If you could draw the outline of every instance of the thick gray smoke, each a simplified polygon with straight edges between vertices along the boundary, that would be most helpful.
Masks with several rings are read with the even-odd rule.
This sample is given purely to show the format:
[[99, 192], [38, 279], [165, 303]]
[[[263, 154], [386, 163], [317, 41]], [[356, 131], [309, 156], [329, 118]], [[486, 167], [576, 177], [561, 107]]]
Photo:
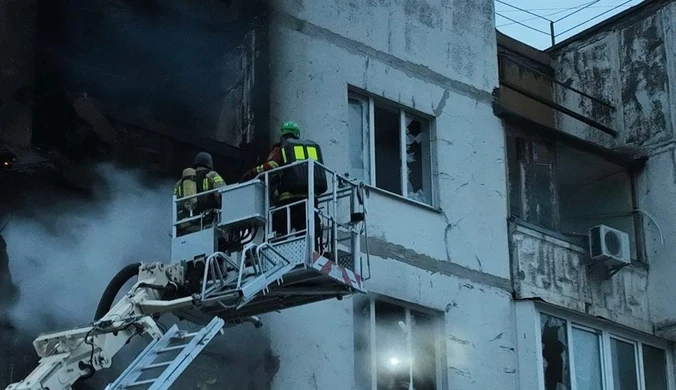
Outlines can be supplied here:
[[141, 173], [116, 169], [111, 165], [101, 165], [97, 170], [103, 182], [94, 186], [94, 199], [67, 200], [54, 207], [34, 210], [29, 219], [16, 216], [3, 233], [7, 242], [12, 276], [19, 289], [19, 300], [10, 313], [14, 326], [26, 332], [34, 333], [91, 322], [101, 293], [114, 274], [127, 264], [140, 261], [167, 261], [169, 257], [171, 224], [171, 182], [148, 187], [143, 181]]
[[[85, 199], [64, 198], [57, 206], [37, 207], [28, 214], [18, 214], [2, 233], [7, 243], [10, 270], [19, 290], [19, 299], [10, 311], [11, 322], [21, 339], [20, 343], [28, 356], [34, 357], [34, 352], [29, 351], [27, 343], [40, 332], [49, 332], [86, 324], [92, 321], [99, 298], [110, 279], [125, 265], [136, 262], [169, 261], [170, 249], [172, 182], [165, 182], [149, 186], [142, 173], [117, 169], [111, 165], [102, 165], [96, 169], [102, 182], [95, 184], [93, 196]], [[178, 389], [269, 389], [272, 378], [279, 367], [279, 362], [271, 353], [269, 342], [264, 331], [246, 325], [228, 329], [224, 336], [216, 338], [180, 378], [174, 387]], [[113, 367], [98, 373], [91, 379], [78, 384], [77, 389], [101, 389], [114, 380], [146, 345], [141, 338], [136, 338], [113, 359]], [[0, 367], [16, 373], [7, 379], [16, 381], [35, 367], [33, 362], [21, 361], [16, 355], [17, 348], [12, 347], [7, 350], [0, 349]], [[172, 316], [165, 316], [160, 320], [165, 327], [174, 324]], [[179, 323], [180, 328], [197, 329], [186, 323]], [[15, 338], [9, 341], [16, 344], [19, 339]]]

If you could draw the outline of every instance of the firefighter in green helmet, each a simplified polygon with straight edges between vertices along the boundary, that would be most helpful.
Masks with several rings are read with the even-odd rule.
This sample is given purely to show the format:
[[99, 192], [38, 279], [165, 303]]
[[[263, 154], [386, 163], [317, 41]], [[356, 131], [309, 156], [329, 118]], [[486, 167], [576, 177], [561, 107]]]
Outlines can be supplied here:
[[[301, 160], [312, 159], [323, 164], [320, 146], [313, 142], [301, 138], [300, 129], [297, 123], [292, 121], [287, 121], [281, 126], [279, 142], [275, 143], [265, 162], [251, 169], [244, 174], [240, 182], [251, 180], [258, 174]], [[300, 165], [282, 171], [276, 183], [277, 196], [273, 201], [274, 207], [282, 207], [301, 200], [308, 198], [308, 188], [307, 165]], [[304, 202], [289, 207], [290, 211], [290, 229], [298, 231], [305, 229], [306, 225], [306, 211]], [[273, 213], [273, 229], [279, 237], [289, 234], [287, 227], [286, 209]], [[326, 174], [319, 169], [315, 169], [315, 193], [314, 206], [318, 208], [318, 201], [317, 197], [327, 190]], [[315, 235], [321, 248], [321, 222], [318, 213], [315, 213]]]

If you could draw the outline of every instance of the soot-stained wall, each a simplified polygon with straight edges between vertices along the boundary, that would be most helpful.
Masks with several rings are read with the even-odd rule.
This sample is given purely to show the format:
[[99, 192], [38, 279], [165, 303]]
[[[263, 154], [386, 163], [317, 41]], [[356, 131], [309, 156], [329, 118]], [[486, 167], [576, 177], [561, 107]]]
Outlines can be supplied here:
[[599, 30], [555, 49], [550, 53], [554, 58], [558, 79], [597, 96], [613, 104], [616, 108], [612, 110], [600, 104], [595, 104], [564, 88], [557, 88], [557, 98], [560, 103], [576, 110], [593, 119], [616, 129], [620, 134], [616, 139], [563, 115], [557, 116], [559, 127], [569, 132], [608, 146], [625, 146], [653, 148], [673, 140], [673, 127], [676, 97], [676, 42], [674, 28], [676, 21], [676, 5], [669, 1], [649, 1], [648, 4]]
[[[0, 188], [9, 188], [13, 191], [0, 191], [0, 230], [11, 218], [9, 230], [23, 220], [39, 219], [43, 213], [56, 214], [72, 201], [105, 209], [105, 201], [92, 196], [93, 188], [101, 185], [90, 163], [111, 159], [125, 166], [153, 173], [144, 179], [150, 182], [160, 175], [174, 180], [200, 149], [213, 153], [215, 167], [229, 183], [239, 178], [246, 167], [267, 155], [269, 145], [268, 116], [269, 107], [267, 1], [151, 0], [97, 0], [82, 2], [59, 0], [0, 0], [0, 151], [6, 146], [20, 157], [13, 170], [0, 172]], [[229, 380], [231, 386], [256, 389], [268, 387], [277, 366], [264, 333], [256, 333], [254, 349], [244, 338], [240, 344], [225, 340], [214, 344], [212, 357], [203, 357], [187, 380], [200, 377], [199, 388], [223, 388], [222, 373], [241, 371], [243, 364], [252, 376]], [[21, 279], [12, 280], [8, 271], [19, 259], [11, 257], [16, 247], [38, 239], [32, 236], [12, 240], [6, 231], [0, 243], [0, 389], [34, 369], [37, 357], [29, 344], [34, 334], [26, 335], [7, 315], [10, 294], [21, 297], [16, 288]], [[67, 210], [61, 213], [65, 225], [54, 229], [54, 238], [76, 229]], [[235, 364], [223, 357], [248, 347], [252, 349]], [[42, 259], [47, 264], [56, 264], [54, 253]], [[161, 202], [171, 198], [170, 188], [162, 193]], [[167, 232], [171, 225], [163, 224], [156, 231]], [[91, 383], [89, 388], [100, 388], [104, 383]], [[222, 344], [227, 343], [231, 350], [225, 351]], [[109, 194], [111, 199], [123, 195]]]
[[267, 69], [266, 8], [263, 1], [208, 1], [188, 0], [154, 1], [97, 0], [84, 3], [61, 0], [38, 2], [36, 49], [36, 69], [32, 142], [37, 147], [57, 150], [73, 158], [105, 156], [135, 166], [175, 173], [185, 165], [198, 149], [206, 149], [216, 157], [216, 164], [227, 178], [236, 178], [251, 155], [264, 154], [267, 146]]

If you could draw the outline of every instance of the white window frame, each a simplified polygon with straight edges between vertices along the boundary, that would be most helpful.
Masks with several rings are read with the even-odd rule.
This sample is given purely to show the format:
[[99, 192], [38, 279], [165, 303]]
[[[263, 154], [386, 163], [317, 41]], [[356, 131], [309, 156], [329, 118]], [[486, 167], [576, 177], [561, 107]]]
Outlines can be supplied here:
[[[364, 144], [369, 146], [364, 150], [364, 161], [368, 161], [368, 167], [365, 168], [369, 186], [376, 189], [424, 206], [436, 208], [438, 203], [436, 193], [436, 176], [434, 142], [435, 123], [434, 117], [411, 109], [383, 98], [374, 98], [371, 94], [352, 88], [348, 88], [348, 98], [362, 101], [368, 108], [368, 128], [364, 129]], [[400, 170], [401, 193], [396, 193], [377, 187], [376, 174], [375, 123], [375, 110], [376, 100], [398, 109], [399, 117]], [[409, 114], [426, 120], [428, 125], [427, 129], [429, 142], [428, 149], [429, 151], [426, 162], [429, 167], [429, 178], [425, 179], [429, 181], [429, 204], [408, 197], [408, 174], [406, 140], [406, 119]]]
[[[377, 359], [376, 334], [376, 320], [375, 303], [382, 302], [394, 305], [400, 307], [405, 310], [405, 317], [407, 329], [407, 352], [410, 358], [413, 354], [412, 347], [412, 332], [410, 331], [411, 321], [411, 310], [426, 314], [434, 318], [435, 337], [436, 385], [438, 390], [445, 390], [448, 388], [446, 375], [444, 375], [446, 366], [445, 341], [443, 329], [444, 327], [444, 318], [443, 314], [426, 308], [382, 296], [369, 296], [369, 337], [371, 385], [371, 390], [377, 390]], [[409, 367], [409, 374], [412, 378], [412, 364]]]
[[[532, 338], [536, 344], [536, 356], [538, 389], [544, 389], [544, 363], [541, 351], [541, 315], [543, 314], [555, 317], [566, 321], [568, 345], [569, 367], [571, 390], [585, 390], [577, 388], [576, 379], [574, 373], [574, 345], [572, 341], [572, 329], [576, 328], [598, 334], [601, 345], [601, 371], [604, 390], [614, 390], [611, 349], [610, 343], [611, 339], [615, 339], [632, 344], [635, 351], [635, 362], [639, 390], [645, 390], [645, 383], [642, 348], [643, 344], [664, 350], [666, 361], [667, 387], [671, 390], [676, 389], [674, 382], [673, 361], [672, 351], [668, 342], [652, 336], [630, 331], [614, 325], [591, 319], [581, 315], [547, 305], [530, 302], [517, 302], [521, 307], [517, 309], [517, 316], [529, 316], [529, 312], [535, 314], [533, 323], [535, 331]], [[525, 318], [517, 318], [517, 327], [521, 326], [519, 332], [528, 331], [529, 320]], [[523, 356], [519, 354], [520, 366], [532, 364], [524, 361]], [[528, 304], [533, 305], [534, 310], [529, 310]], [[528, 385], [521, 382], [522, 387]], [[520, 351], [525, 346], [519, 346]]]

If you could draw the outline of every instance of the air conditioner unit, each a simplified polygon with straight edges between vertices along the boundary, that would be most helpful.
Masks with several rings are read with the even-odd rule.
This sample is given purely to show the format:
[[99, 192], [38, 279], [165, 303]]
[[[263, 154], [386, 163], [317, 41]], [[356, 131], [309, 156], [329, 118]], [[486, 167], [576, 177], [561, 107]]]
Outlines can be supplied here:
[[631, 261], [629, 235], [625, 232], [615, 229], [605, 225], [599, 225], [590, 229], [589, 233], [590, 251], [590, 256], [593, 263], [597, 264], [600, 262], [604, 263], [610, 268], [616, 268], [629, 265]]

